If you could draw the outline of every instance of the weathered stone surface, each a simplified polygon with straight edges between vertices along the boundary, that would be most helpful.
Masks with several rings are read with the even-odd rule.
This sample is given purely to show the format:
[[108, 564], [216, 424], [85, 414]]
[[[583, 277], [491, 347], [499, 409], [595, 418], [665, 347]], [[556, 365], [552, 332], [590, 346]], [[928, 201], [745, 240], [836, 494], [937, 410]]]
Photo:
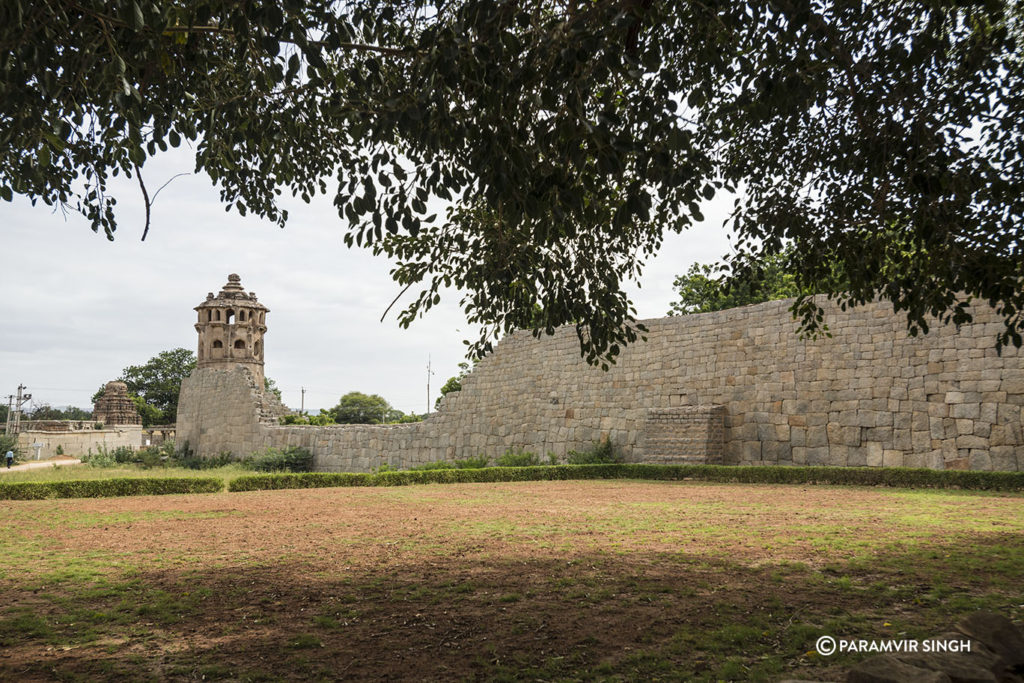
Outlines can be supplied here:
[[103, 393], [97, 400], [94, 406], [94, 420], [105, 425], [141, 425], [142, 421], [135, 405], [128, 395], [126, 383], [118, 381], [111, 381], [106, 384]]
[[951, 677], [941, 672], [913, 665], [902, 661], [894, 655], [879, 655], [861, 661], [848, 672], [846, 679], [846, 683], [952, 683]]
[[[936, 325], [927, 336], [908, 338], [904, 321], [885, 304], [870, 304], [845, 311], [823, 301], [833, 337], [801, 341], [783, 301], [719, 312], [646, 321], [649, 340], [629, 345], [607, 373], [589, 366], [580, 358], [575, 331], [568, 327], [540, 340], [521, 332], [505, 337], [426, 422], [396, 428], [375, 426], [278, 427], [274, 418], [283, 410], [261, 394], [262, 345], [257, 355], [254, 339], [263, 337], [265, 308], [250, 293], [243, 298], [213, 297], [199, 307], [201, 365], [183, 388], [179, 408], [178, 441], [188, 441], [203, 456], [228, 450], [243, 456], [249, 448], [300, 442], [308, 434], [318, 470], [357, 470], [388, 457], [395, 465], [499, 454], [510, 448], [564, 457], [569, 450], [586, 450], [606, 435], [630, 462], [720, 462], [724, 464], [796, 464], [846, 466], [910, 464], [935, 468], [1018, 469], [1023, 451], [1024, 388], [1014, 393], [1024, 370], [1023, 352], [1011, 347], [989, 355], [993, 340], [987, 331], [998, 318], [989, 308], [973, 307], [974, 323], [959, 328]], [[245, 306], [250, 329], [232, 328], [243, 337], [243, 359], [213, 358], [214, 335], [230, 330], [207, 319]], [[664, 410], [721, 410], [721, 440], [708, 423], [672, 428]], [[224, 292], [242, 297], [241, 283], [230, 281]], [[250, 370], [251, 382], [234, 373], [240, 363]]]
[[956, 623], [955, 629], [959, 632], [981, 642], [994, 653], [998, 655], [1011, 667], [1024, 667], [1024, 635], [1014, 623], [1004, 616], [990, 612], [977, 612], [963, 618]]

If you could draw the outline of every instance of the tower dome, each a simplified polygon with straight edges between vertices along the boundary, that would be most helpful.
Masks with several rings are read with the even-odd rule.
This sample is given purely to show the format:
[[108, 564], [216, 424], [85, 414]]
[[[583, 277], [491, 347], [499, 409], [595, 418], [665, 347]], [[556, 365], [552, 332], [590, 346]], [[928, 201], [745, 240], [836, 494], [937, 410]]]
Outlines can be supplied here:
[[206, 300], [195, 308], [198, 313], [198, 321], [195, 326], [198, 333], [197, 367], [230, 369], [240, 364], [248, 368], [256, 379], [258, 387], [262, 389], [264, 384], [264, 355], [263, 338], [266, 331], [265, 316], [269, 309], [259, 303], [254, 292], [245, 293], [237, 274], [229, 274], [227, 283], [215, 297], [212, 292], [207, 295]]

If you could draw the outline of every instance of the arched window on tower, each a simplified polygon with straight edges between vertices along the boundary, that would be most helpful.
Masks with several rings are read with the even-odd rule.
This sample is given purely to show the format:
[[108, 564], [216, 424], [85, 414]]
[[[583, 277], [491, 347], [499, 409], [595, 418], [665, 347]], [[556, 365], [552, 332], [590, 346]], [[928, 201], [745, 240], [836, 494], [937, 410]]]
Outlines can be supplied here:
[[212, 343], [212, 350], [211, 357], [214, 359], [219, 359], [224, 357], [223, 341], [219, 340], [214, 340]]
[[240, 339], [239, 339], [234, 342], [234, 348], [237, 349], [244, 349], [246, 345], [244, 340]]
[[245, 311], [241, 309], [238, 313], [238, 322], [240, 323], [245, 321]]
[[235, 313], [233, 309], [227, 309], [225, 316], [225, 322], [228, 324], [233, 324], [234, 320]]
[[257, 341], [254, 345], [254, 354], [257, 358], [261, 356], [262, 350], [262, 345], [261, 341]]

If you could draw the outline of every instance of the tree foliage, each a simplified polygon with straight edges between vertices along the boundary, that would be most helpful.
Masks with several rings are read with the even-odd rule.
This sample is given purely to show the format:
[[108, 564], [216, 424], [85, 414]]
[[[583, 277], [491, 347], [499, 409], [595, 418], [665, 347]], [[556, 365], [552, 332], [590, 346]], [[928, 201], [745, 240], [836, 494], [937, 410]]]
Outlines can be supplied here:
[[[181, 382], [196, 368], [196, 358], [193, 351], [182, 348], [178, 348], [161, 352], [142, 365], [126, 367], [117, 379], [125, 383], [142, 416], [144, 425], [155, 424], [156, 419], [168, 424], [175, 422]], [[93, 399], [94, 403], [102, 392], [102, 388]]]
[[[991, 302], [1007, 321], [998, 342], [1020, 344], [1024, 295], [1020, 223], [1024, 208], [1024, 66], [1021, 47], [1021, 3], [1010, 0], [863, 3], [850, 0], [709, 2], [628, 0], [453, 1], [192, 0], [158, 3], [142, 0], [13, 0], [0, 6], [0, 196], [21, 195], [78, 210], [109, 237], [117, 226], [106, 182], [116, 173], [135, 177], [149, 202], [141, 172], [147, 159], [169, 146], [193, 145], [197, 170], [210, 175], [228, 208], [285, 223], [277, 195], [330, 193], [349, 228], [345, 241], [393, 256], [397, 283], [418, 290], [398, 319], [404, 326], [439, 302], [442, 287], [459, 287], [467, 317], [483, 329], [470, 351], [485, 353], [493, 336], [522, 327], [540, 334], [573, 323], [588, 361], [605, 364], [644, 332], [622, 287], [660, 245], [664, 234], [702, 220], [701, 203], [729, 190], [739, 192], [733, 220], [738, 260], [761, 259], [793, 243], [796, 286], [802, 291], [823, 279], [822, 264], [841, 263], [843, 290], [826, 292], [849, 306], [883, 295], [906, 314], [910, 331], [926, 330], [932, 315], [959, 323], [969, 319], [968, 299]], [[821, 326], [818, 306], [802, 295], [796, 309], [807, 332]], [[439, 219], [435, 207], [447, 202], [451, 208]]]
[[387, 400], [376, 394], [369, 395], [354, 391], [343, 395], [338, 403], [331, 411], [335, 422], [341, 424], [380, 424], [388, 421], [388, 416], [392, 409]]
[[801, 292], [796, 283], [796, 274], [791, 269], [788, 261], [794, 257], [791, 249], [781, 254], [769, 254], [766, 258], [736, 272], [732, 272], [720, 265], [694, 263], [685, 275], [676, 276], [673, 286], [680, 298], [671, 305], [668, 315], [711, 312], [775, 300], [799, 296]]
[[450, 377], [440, 389], [440, 395], [435, 401], [434, 407], [435, 411], [439, 407], [442, 398], [451, 392], [457, 392], [461, 390], [461, 383], [463, 378], [468, 375], [471, 369], [469, 362], [460, 362], [458, 366], [460, 370], [456, 376]]
[[[92, 416], [91, 412], [78, 407], [70, 406], [63, 408], [54, 407], [45, 403], [37, 406], [25, 413], [22, 419], [33, 420], [89, 420]], [[7, 407], [3, 405], [3, 409], [0, 413], [0, 420], [3, 420], [6, 416]]]

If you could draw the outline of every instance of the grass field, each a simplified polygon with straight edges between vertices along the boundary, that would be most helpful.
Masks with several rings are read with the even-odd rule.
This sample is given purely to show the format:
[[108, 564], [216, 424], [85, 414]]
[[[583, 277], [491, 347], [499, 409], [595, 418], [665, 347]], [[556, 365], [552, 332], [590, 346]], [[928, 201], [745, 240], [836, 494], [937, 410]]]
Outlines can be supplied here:
[[252, 470], [239, 465], [229, 465], [223, 467], [199, 470], [180, 467], [161, 467], [146, 469], [133, 465], [127, 465], [115, 467], [92, 467], [85, 464], [55, 467], [46, 467], [27, 470], [13, 471], [0, 470], [0, 483], [61, 481], [90, 479], [133, 478], [145, 477], [164, 478], [201, 477], [217, 477], [227, 481], [240, 476], [253, 474]]
[[856, 657], [821, 657], [812, 652], [817, 637], [922, 637], [942, 633], [960, 615], [983, 607], [1024, 620], [1024, 495], [841, 487], [701, 484], [696, 482], [564, 481], [361, 489], [322, 489], [82, 500], [6, 501], [0, 506], [0, 680], [173, 679], [660, 680], [839, 679]]

